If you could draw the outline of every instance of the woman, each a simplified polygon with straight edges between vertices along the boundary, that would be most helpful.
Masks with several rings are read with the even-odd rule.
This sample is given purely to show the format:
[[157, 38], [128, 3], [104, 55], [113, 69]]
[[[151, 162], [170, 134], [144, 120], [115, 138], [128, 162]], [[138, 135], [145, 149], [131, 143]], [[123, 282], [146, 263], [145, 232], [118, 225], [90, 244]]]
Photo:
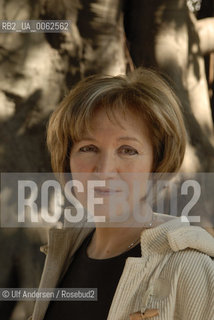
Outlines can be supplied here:
[[[86, 214], [89, 207], [93, 211], [92, 215], [95, 222], [91, 223], [87, 214], [78, 224], [66, 222], [70, 228], [50, 229], [48, 246], [44, 249], [47, 255], [41, 282], [40, 288], [98, 288], [97, 301], [36, 301], [32, 320], [67, 319], [106, 319], [110, 320], [147, 319], [170, 320], [174, 319], [191, 320], [214, 320], [214, 264], [209, 256], [214, 256], [214, 239], [203, 228], [190, 226], [179, 219], [152, 212], [148, 202], [147, 186], [151, 172], [162, 174], [168, 172], [175, 173], [179, 170], [184, 156], [186, 135], [178, 100], [170, 88], [161, 77], [152, 71], [140, 69], [126, 76], [109, 77], [105, 76], [91, 76], [77, 84], [51, 116], [48, 129], [48, 143], [54, 172], [58, 173], [62, 185], [68, 186], [66, 172], [71, 174], [73, 180], [81, 182], [77, 187], [72, 189], [77, 200], [83, 205]], [[87, 190], [89, 180], [97, 182], [91, 197]], [[94, 198], [102, 198], [102, 202], [94, 206], [90, 206]], [[136, 180], [138, 184], [138, 194], [134, 188]]]

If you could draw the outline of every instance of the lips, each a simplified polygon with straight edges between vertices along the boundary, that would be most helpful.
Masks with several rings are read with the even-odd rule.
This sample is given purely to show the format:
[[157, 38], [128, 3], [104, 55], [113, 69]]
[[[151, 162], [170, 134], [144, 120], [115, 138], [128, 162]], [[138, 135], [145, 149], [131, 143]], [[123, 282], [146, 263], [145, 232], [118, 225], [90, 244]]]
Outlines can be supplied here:
[[108, 195], [115, 194], [121, 192], [121, 190], [114, 189], [110, 188], [106, 188], [102, 187], [103, 188], [97, 187], [95, 187], [94, 190], [94, 192], [104, 195]]

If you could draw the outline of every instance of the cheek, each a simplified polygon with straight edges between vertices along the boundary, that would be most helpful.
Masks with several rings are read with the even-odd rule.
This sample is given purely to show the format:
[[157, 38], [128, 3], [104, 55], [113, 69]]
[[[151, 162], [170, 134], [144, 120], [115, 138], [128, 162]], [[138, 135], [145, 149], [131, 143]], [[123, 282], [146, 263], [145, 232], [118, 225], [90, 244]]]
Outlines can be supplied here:
[[148, 157], [146, 157], [145, 161], [142, 167], [142, 172], [151, 172], [153, 167], [153, 154], [149, 154], [151, 155], [148, 155]]
[[93, 163], [92, 159], [88, 159], [80, 157], [71, 156], [70, 159], [70, 168], [71, 172], [89, 172], [93, 165]]
[[153, 155], [149, 153], [149, 154], [143, 156], [138, 158], [139, 159], [134, 159], [126, 162], [125, 165], [126, 167], [124, 171], [132, 173], [130, 172], [146, 173], [151, 172], [153, 165]]

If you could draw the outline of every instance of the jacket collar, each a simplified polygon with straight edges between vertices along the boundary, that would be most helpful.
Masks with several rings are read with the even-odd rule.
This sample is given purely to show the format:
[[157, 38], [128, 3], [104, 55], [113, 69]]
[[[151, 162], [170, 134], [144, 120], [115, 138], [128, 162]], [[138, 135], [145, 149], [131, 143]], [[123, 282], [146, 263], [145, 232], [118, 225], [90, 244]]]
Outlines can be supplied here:
[[[141, 252], [143, 256], [156, 253], [163, 254], [172, 251], [177, 252], [175, 251], [183, 250], [187, 248], [191, 248], [207, 254], [214, 257], [214, 238], [203, 228], [196, 226], [190, 226], [190, 223], [181, 219], [183, 218], [164, 215], [166, 214], [153, 213], [156, 221], [157, 221], [157, 226], [149, 229], [143, 230], [141, 234]], [[70, 258], [87, 236], [95, 227], [95, 223], [87, 221], [87, 215], [85, 214], [82, 220], [78, 223], [71, 223], [65, 220], [63, 229], [51, 229], [50, 232], [49, 246], [53, 241], [53, 240], [67, 244], [66, 248], [69, 253]]]
[[[175, 252], [190, 248], [206, 254], [210, 256], [214, 257], [214, 240], [213, 236], [201, 227], [197, 226], [190, 226], [190, 223], [188, 221], [184, 221], [182, 217], [171, 217], [167, 222], [163, 222], [155, 228], [148, 229], [142, 232], [141, 237], [141, 244], [142, 256], [148, 255], [152, 253], [161, 253], [163, 254], [171, 251]], [[154, 213], [159, 219], [166, 215]]]

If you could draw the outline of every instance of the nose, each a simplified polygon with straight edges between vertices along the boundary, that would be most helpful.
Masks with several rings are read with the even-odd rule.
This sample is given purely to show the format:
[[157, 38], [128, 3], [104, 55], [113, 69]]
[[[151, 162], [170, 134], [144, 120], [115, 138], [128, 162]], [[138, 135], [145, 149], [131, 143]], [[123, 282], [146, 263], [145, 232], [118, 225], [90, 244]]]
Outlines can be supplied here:
[[115, 155], [111, 152], [102, 152], [104, 153], [100, 153], [99, 157], [98, 157], [93, 170], [96, 175], [99, 175], [99, 178], [110, 178], [115, 177], [115, 175], [117, 171]]

